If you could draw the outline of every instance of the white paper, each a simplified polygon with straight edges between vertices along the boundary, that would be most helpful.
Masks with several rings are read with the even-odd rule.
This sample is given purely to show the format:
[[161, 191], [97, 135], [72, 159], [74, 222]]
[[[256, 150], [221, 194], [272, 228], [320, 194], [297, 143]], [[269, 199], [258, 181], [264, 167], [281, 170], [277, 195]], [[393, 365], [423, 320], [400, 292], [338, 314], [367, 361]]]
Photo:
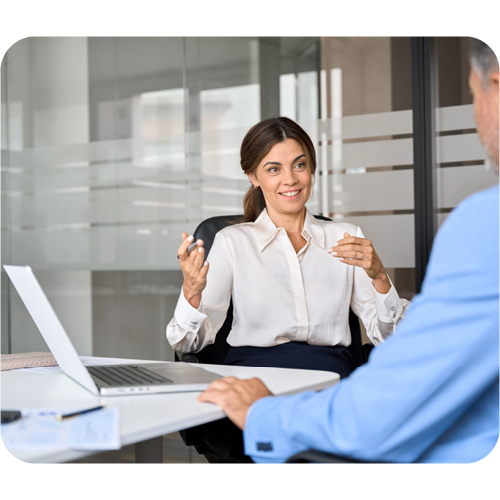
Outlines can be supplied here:
[[77, 450], [103, 450], [120, 449], [120, 445], [118, 407], [104, 409], [77, 417], [74, 422], [70, 431], [68, 445], [70, 449]]
[[57, 414], [67, 414], [86, 409], [65, 408], [49, 409], [21, 410], [22, 416], [19, 420], [1, 425], [1, 433], [3, 442], [7, 449], [16, 450], [45, 450], [68, 449], [95, 451], [107, 450], [120, 448], [119, 426], [119, 415], [118, 408], [113, 407], [99, 410], [62, 421], [56, 419]]

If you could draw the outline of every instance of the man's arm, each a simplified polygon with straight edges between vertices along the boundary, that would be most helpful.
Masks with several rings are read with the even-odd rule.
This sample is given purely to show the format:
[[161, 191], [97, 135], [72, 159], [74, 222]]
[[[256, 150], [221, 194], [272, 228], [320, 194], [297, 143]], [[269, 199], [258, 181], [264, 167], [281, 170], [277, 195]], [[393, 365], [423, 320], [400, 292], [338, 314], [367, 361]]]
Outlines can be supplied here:
[[[311, 448], [367, 460], [413, 462], [446, 434], [465, 413], [475, 407], [482, 396], [496, 384], [496, 424], [498, 428], [498, 192], [496, 198], [484, 200], [475, 198], [453, 213], [438, 235], [422, 293], [412, 304], [403, 323], [392, 337], [374, 351], [369, 362], [335, 387], [316, 393], [311, 392], [278, 398], [264, 397], [254, 403], [247, 414], [244, 433], [245, 451], [256, 461], [281, 461], [297, 452]], [[474, 450], [474, 441], [468, 444], [467, 460], [474, 456], [474, 451], [483, 456], [490, 450]], [[452, 456], [447, 461], [464, 461], [462, 456]]]

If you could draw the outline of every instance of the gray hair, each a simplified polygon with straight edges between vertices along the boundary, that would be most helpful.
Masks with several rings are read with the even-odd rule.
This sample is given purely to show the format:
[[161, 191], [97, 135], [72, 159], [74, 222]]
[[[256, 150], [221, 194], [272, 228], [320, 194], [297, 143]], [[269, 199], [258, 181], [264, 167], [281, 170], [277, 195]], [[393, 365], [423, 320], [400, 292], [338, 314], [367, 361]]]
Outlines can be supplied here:
[[488, 84], [488, 79], [491, 74], [499, 69], [499, 65], [498, 60], [493, 51], [487, 44], [476, 38], [471, 38], [469, 52], [470, 62], [474, 70], [478, 75], [484, 87]]

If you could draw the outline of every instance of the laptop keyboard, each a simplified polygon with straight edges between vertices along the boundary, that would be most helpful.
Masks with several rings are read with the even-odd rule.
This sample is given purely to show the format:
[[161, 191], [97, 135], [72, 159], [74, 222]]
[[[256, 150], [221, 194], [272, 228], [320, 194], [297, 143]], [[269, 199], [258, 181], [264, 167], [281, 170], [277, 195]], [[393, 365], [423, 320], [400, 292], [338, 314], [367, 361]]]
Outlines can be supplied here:
[[152, 371], [140, 366], [128, 365], [124, 366], [109, 366], [87, 367], [89, 373], [107, 384], [115, 386], [155, 385], [161, 385], [173, 383], [172, 381]]

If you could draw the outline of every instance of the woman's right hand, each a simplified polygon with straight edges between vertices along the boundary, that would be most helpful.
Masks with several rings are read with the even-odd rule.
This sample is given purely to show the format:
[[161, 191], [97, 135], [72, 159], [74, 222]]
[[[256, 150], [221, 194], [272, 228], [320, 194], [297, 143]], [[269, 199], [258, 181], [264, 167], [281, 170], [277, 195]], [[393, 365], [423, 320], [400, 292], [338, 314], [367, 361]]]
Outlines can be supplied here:
[[183, 288], [184, 296], [195, 310], [199, 307], [201, 300], [202, 292], [206, 286], [206, 277], [210, 266], [207, 260], [203, 266], [204, 250], [202, 240], [197, 240], [195, 248], [188, 255], [187, 250], [189, 246], [193, 241], [193, 236], [188, 236], [188, 233], [182, 232], [183, 242], [178, 250], [179, 260], [184, 279]]

